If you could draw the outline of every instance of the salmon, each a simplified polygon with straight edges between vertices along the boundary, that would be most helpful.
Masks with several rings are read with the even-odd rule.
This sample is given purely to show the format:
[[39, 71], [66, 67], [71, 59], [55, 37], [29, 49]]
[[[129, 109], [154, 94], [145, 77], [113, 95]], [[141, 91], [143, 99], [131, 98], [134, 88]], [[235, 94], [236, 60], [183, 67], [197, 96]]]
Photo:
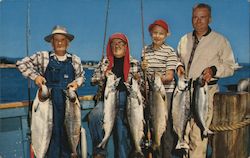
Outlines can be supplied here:
[[189, 149], [189, 148], [188, 144], [184, 141], [184, 136], [187, 123], [190, 117], [190, 93], [188, 89], [188, 85], [184, 76], [183, 76], [179, 78], [177, 85], [174, 91], [173, 98], [172, 108], [173, 128], [178, 137], [178, 141], [176, 147], [176, 149]]
[[166, 93], [164, 86], [162, 82], [159, 74], [155, 73], [154, 79], [151, 84], [152, 89], [152, 93], [150, 101], [151, 101], [150, 110], [150, 111], [152, 118], [153, 135], [152, 136], [152, 147], [154, 150], [160, 147], [161, 142], [161, 138], [165, 130], [166, 130], [168, 117], [168, 103]]
[[140, 88], [137, 81], [136, 80], [132, 78], [131, 81], [131, 85], [127, 83], [124, 83], [126, 86], [129, 93], [127, 97], [127, 105], [126, 109], [129, 127], [130, 128], [130, 132], [132, 136], [135, 148], [135, 150], [134, 154], [143, 156], [143, 154], [141, 148], [142, 137], [144, 136], [144, 112], [143, 114], [144, 102], [143, 97], [141, 93]]
[[116, 104], [117, 92], [116, 87], [118, 86], [120, 79], [121, 78], [116, 78], [116, 76], [112, 73], [107, 76], [107, 80], [105, 89], [104, 94], [104, 116], [103, 121], [104, 137], [101, 142], [98, 146], [99, 147], [105, 148], [105, 146], [107, 143], [112, 131], [114, 124], [117, 111], [116, 108]]
[[77, 158], [77, 147], [79, 143], [80, 138], [81, 122], [81, 112], [80, 103], [78, 99], [74, 90], [71, 89], [73, 88], [68, 88], [66, 92], [65, 110], [65, 114], [64, 123], [71, 151], [71, 158]]

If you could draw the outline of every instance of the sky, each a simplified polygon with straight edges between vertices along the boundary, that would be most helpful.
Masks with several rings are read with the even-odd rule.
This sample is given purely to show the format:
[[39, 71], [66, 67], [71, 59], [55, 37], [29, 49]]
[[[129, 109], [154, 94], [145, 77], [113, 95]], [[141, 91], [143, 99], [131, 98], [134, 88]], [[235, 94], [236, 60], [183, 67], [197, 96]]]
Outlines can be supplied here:
[[[44, 37], [51, 33], [52, 28], [56, 25], [61, 25], [66, 27], [71, 34], [75, 35], [75, 39], [70, 43], [69, 52], [74, 53], [79, 56], [82, 60], [93, 60], [97, 61], [101, 59], [104, 40], [105, 24], [105, 20], [107, 8], [107, 0], [30, 0], [30, 12], [28, 13], [27, 5], [29, 0], [0, 0], [0, 56], [12, 57], [17, 58], [33, 54], [38, 51], [45, 50], [51, 50], [51, 44], [44, 42]], [[234, 54], [236, 60], [241, 63], [250, 63], [250, 56], [249, 39], [250, 35], [249, 30], [250, 0], [208, 0], [204, 1], [192, 0], [143, 0], [144, 40], [142, 36], [141, 0], [110, 0], [106, 37], [106, 44], [110, 35], [117, 32], [125, 33], [129, 39], [130, 49], [131, 55], [140, 61], [143, 40], [147, 46], [151, 41], [148, 30], [148, 26], [156, 20], [161, 19], [165, 20], [168, 24], [172, 35], [166, 39], [166, 43], [176, 49], [180, 38], [185, 34], [193, 30], [191, 22], [192, 8], [196, 3], [204, 2], [208, 4], [212, 7], [212, 22], [210, 26], [212, 29], [224, 35], [230, 41]], [[26, 30], [30, 30], [27, 35]]]

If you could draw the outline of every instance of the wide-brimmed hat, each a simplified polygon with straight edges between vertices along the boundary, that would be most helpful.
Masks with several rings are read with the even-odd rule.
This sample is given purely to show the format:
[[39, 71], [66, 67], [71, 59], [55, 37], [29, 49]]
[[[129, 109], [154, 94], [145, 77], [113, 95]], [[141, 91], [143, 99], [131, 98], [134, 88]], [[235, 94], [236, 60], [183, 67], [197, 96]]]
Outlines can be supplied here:
[[167, 31], [167, 35], [170, 35], [170, 32], [168, 24], [163, 20], [161, 19], [154, 21], [154, 23], [150, 24], [148, 28], [149, 32], [152, 32], [150, 31], [154, 28], [153, 27], [157, 25], [161, 27]]
[[72, 41], [74, 39], [74, 35], [68, 33], [66, 28], [62, 26], [56, 25], [52, 30], [51, 34], [45, 37], [44, 40], [48, 42], [51, 42], [51, 38], [52, 38], [54, 34], [61, 34], [65, 36], [70, 40], [68, 41]]

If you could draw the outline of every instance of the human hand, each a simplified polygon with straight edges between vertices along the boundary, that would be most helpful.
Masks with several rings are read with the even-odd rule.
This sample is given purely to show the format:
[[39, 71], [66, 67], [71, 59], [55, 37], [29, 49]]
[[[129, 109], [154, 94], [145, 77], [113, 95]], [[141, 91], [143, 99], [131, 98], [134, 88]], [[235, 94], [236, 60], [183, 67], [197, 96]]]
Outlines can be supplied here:
[[72, 88], [72, 90], [76, 91], [78, 89], [78, 85], [76, 81], [72, 81], [74, 82], [69, 83], [67, 87], [68, 88]]
[[203, 73], [203, 80], [208, 83], [211, 79], [213, 75], [213, 72], [211, 68], [209, 67], [208, 67], [204, 69], [202, 75]]
[[177, 69], [177, 74], [179, 78], [183, 76], [184, 74], [185, 76], [185, 71], [183, 66], [178, 66]]
[[161, 79], [163, 84], [167, 84], [171, 82], [173, 80], [174, 76], [174, 70], [167, 70], [165, 74], [163, 75], [161, 75]]
[[35, 80], [35, 84], [40, 88], [42, 88], [42, 85], [46, 83], [46, 79], [42, 76], [40, 75], [36, 77]]
[[107, 70], [105, 74], [106, 77], [108, 77], [108, 76], [113, 74], [114, 73], [110, 70]]
[[147, 60], [145, 59], [143, 59], [141, 63], [141, 66], [142, 70], [146, 70], [148, 68], [148, 64], [149, 65]]

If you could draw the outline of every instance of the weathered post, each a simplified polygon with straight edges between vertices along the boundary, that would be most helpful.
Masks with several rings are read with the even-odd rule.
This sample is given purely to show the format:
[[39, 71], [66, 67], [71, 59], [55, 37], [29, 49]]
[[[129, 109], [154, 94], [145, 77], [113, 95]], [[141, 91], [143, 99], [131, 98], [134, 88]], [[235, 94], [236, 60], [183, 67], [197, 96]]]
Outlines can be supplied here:
[[211, 144], [212, 142], [212, 158], [247, 158], [248, 156], [249, 131], [248, 125], [250, 124], [250, 118], [246, 119], [247, 110], [250, 105], [250, 93], [244, 92], [226, 92], [222, 93], [216, 93], [214, 97], [214, 101], [213, 118], [210, 128], [215, 133], [212, 137]]

